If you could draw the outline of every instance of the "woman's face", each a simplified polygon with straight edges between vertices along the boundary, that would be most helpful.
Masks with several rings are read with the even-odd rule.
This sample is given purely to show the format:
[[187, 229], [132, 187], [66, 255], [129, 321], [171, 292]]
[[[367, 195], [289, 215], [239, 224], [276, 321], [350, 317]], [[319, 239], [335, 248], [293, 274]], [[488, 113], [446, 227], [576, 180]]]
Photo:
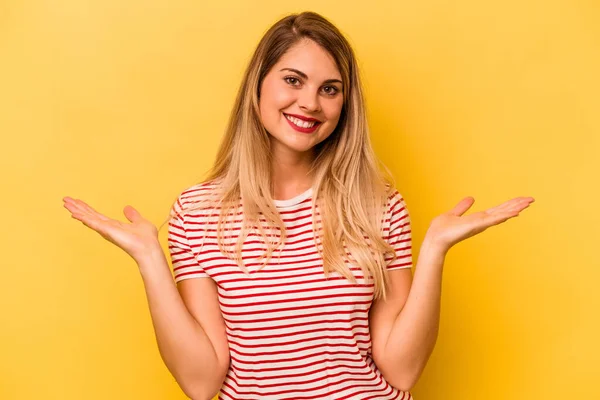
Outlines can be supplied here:
[[310, 151], [314, 146], [323, 141], [333, 132], [339, 120], [343, 104], [343, 93], [341, 75], [332, 56], [312, 40], [303, 40], [290, 48], [271, 69], [262, 81], [259, 104], [262, 123], [271, 136], [272, 150], [276, 156], [282, 153], [304, 153]]

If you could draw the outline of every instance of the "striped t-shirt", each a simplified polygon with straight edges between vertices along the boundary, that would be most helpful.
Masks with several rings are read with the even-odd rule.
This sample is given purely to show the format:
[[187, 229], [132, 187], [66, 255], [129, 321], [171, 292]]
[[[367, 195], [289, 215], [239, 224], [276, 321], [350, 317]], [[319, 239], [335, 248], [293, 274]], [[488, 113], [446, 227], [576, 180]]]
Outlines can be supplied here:
[[[359, 267], [350, 267], [358, 281], [353, 284], [337, 272], [332, 272], [326, 280], [322, 262], [313, 238], [311, 204], [312, 188], [288, 200], [274, 200], [286, 227], [287, 239], [282, 251], [275, 250], [269, 263], [259, 271], [264, 259], [256, 261], [266, 248], [258, 234], [250, 233], [243, 244], [242, 258], [251, 275], [246, 275], [235, 263], [218, 250], [216, 230], [217, 212], [212, 215], [201, 209], [180, 216], [179, 211], [198, 202], [212, 187], [206, 182], [185, 190], [173, 206], [178, 215], [170, 220], [168, 239], [175, 281], [194, 278], [211, 278], [217, 283], [220, 308], [225, 322], [231, 363], [219, 395], [222, 400], [261, 399], [322, 400], [326, 399], [381, 400], [393, 399], [412, 400], [411, 393], [397, 390], [385, 381], [371, 357], [371, 341], [368, 323], [368, 314], [373, 298], [373, 284], [366, 284]], [[412, 267], [410, 219], [403, 197], [395, 190], [389, 197], [383, 225], [383, 238], [396, 250], [397, 258], [391, 263], [391, 255], [386, 259], [388, 270]]]

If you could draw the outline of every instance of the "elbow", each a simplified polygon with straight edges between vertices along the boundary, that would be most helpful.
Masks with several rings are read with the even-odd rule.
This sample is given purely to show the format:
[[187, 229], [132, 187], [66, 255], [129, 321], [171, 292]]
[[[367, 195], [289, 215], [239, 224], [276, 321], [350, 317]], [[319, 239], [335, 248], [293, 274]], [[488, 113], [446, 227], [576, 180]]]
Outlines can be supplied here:
[[406, 392], [410, 392], [414, 387], [419, 379], [419, 375], [415, 374], [410, 375], [402, 375], [396, 376], [388, 380], [389, 384], [398, 390]]
[[210, 382], [202, 381], [189, 382], [177, 381], [184, 394], [192, 400], [210, 400], [219, 392], [220, 384], [218, 387]]
[[168, 369], [180, 388], [189, 399], [196, 400], [211, 400], [218, 394], [226, 378], [230, 361], [229, 356], [224, 360], [216, 360], [216, 362], [208, 362], [203, 361], [198, 364], [193, 364], [189, 362], [181, 362], [175, 365], [169, 362], [163, 358]]
[[401, 391], [410, 392], [414, 387], [418, 381], [423, 371], [423, 367], [418, 365], [408, 366], [410, 365], [387, 365], [381, 361], [379, 364], [375, 362], [384, 378], [391, 386]]
[[184, 393], [187, 396], [192, 400], [211, 400], [218, 394], [226, 377], [227, 369], [223, 370], [222, 368], [215, 368], [215, 374], [209, 377], [205, 377], [201, 378], [197, 376], [189, 376], [185, 377], [181, 376], [175, 376], [177, 383]]
[[408, 354], [400, 351], [393, 352], [397, 355], [391, 358], [389, 350], [383, 355], [380, 353], [377, 361], [374, 359], [376, 365], [387, 382], [396, 389], [404, 391], [411, 391], [417, 383], [421, 376], [424, 370], [435, 344], [435, 337], [426, 352], [412, 353]]

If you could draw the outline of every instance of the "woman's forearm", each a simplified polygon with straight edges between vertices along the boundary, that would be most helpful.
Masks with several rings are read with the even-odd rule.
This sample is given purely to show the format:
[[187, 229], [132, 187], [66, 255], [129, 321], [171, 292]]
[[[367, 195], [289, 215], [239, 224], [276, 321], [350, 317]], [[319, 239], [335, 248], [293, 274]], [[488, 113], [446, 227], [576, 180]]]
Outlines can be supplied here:
[[220, 369], [215, 367], [219, 365], [216, 352], [209, 338], [201, 326], [189, 312], [178, 291], [162, 249], [156, 249], [138, 264], [144, 285], [156, 338], [160, 354], [167, 367], [173, 375], [184, 392], [194, 400], [210, 399], [220, 390], [224, 377], [219, 374]]
[[437, 339], [439, 327], [442, 274], [444, 261], [447, 251], [437, 246], [426, 237], [421, 247], [409, 295], [402, 310], [396, 318], [385, 346], [385, 359], [382, 366], [382, 372], [391, 385], [402, 390], [410, 390], [418, 380], [433, 350]]

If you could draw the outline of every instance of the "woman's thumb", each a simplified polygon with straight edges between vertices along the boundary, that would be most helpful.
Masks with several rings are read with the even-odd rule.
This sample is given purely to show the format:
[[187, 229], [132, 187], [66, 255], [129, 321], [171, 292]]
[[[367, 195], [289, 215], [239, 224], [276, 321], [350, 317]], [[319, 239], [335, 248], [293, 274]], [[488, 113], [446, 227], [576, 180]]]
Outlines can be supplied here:
[[470, 197], [463, 198], [450, 212], [451, 215], [457, 216], [461, 216], [473, 205], [475, 200], [473, 197], [469, 196]]
[[139, 221], [143, 219], [139, 212], [136, 210], [131, 206], [127, 205], [123, 210], [124, 214], [129, 221], [134, 223]]

